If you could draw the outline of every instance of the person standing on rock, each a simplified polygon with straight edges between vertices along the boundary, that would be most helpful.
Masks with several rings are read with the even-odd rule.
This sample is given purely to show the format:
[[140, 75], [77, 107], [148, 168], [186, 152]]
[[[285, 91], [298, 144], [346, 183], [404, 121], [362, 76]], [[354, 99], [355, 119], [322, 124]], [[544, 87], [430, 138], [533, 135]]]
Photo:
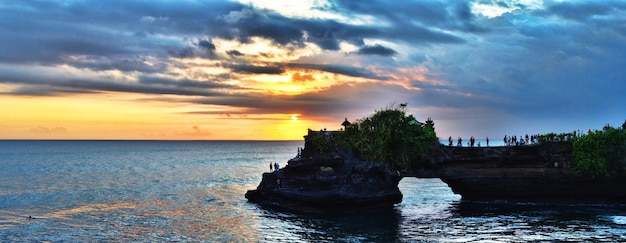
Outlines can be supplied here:
[[273, 167], [272, 163], [269, 164], [270, 170], [270, 172], [273, 171]]

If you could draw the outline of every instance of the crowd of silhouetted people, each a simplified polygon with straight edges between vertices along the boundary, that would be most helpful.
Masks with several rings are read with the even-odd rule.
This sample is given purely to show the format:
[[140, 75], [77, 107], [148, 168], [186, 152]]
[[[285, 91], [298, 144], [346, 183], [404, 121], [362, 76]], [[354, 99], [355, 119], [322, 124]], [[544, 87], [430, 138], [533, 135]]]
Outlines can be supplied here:
[[[515, 146], [535, 144], [538, 143], [539, 135], [530, 135], [526, 134], [525, 136], [519, 136], [519, 137], [515, 135], [511, 136], [507, 135], [504, 136], [503, 141], [505, 146]], [[471, 136], [467, 142], [466, 147], [480, 147], [482, 146], [480, 141], [476, 142], [475, 136]], [[457, 141], [456, 146], [458, 147], [462, 147], [464, 146], [462, 137], [458, 137], [456, 141]], [[448, 140], [448, 145], [452, 148], [454, 140], [451, 135]], [[488, 136], [485, 140], [487, 148], [490, 146], [490, 141]]]
[[521, 136], [519, 138], [516, 136], [509, 136], [505, 135], [503, 139], [505, 145], [507, 146], [511, 146], [516, 145], [514, 146], [525, 145], [534, 144], [538, 143], [539, 135], [534, 135], [528, 136], [530, 135], [526, 134], [525, 137]]

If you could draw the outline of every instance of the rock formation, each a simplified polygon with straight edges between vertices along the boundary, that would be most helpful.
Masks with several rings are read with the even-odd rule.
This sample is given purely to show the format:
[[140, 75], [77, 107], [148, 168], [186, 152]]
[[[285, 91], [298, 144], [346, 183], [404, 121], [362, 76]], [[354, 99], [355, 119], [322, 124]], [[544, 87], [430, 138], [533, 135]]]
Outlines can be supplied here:
[[549, 143], [523, 146], [470, 148], [466, 147], [441, 147], [442, 155], [430, 164], [430, 168], [418, 167], [411, 172], [403, 173], [404, 177], [439, 178], [449, 186], [454, 193], [461, 195], [463, 200], [476, 201], [540, 202], [557, 203], [626, 203], [626, 177], [619, 175], [600, 176], [580, 175], [573, 172], [574, 163], [572, 159], [572, 145], [565, 143]]
[[308, 136], [305, 136], [305, 146], [299, 157], [289, 160], [287, 166], [277, 171], [270, 173], [264, 173], [262, 180], [257, 189], [248, 191], [245, 196], [249, 201], [267, 205], [273, 205], [302, 211], [313, 210], [317, 211], [368, 209], [391, 207], [402, 200], [402, 195], [398, 188], [398, 184], [401, 178], [398, 172], [381, 163], [373, 163], [361, 161], [349, 151], [338, 148], [334, 148], [329, 151], [323, 152], [318, 151], [308, 138], [314, 136], [317, 132], [310, 131]]
[[399, 172], [386, 164], [361, 161], [350, 149], [330, 148], [326, 151], [322, 151], [313, 144], [310, 138], [320, 133], [311, 131], [305, 138], [305, 147], [299, 157], [289, 160], [287, 166], [276, 172], [264, 173], [262, 180], [257, 189], [248, 191], [245, 196], [251, 201], [266, 205], [273, 205], [300, 210], [323, 210], [364, 209], [390, 207], [402, 201], [402, 195], [398, 188], [398, 184], [402, 177], [439, 178], [449, 186], [453, 192], [461, 195], [463, 200], [476, 201], [540, 202], [557, 203], [626, 203], [626, 176], [614, 173], [605, 176], [580, 175], [573, 172], [572, 143], [551, 143], [504, 147], [452, 147], [436, 145], [428, 151], [428, 160], [414, 164], [411, 169]]

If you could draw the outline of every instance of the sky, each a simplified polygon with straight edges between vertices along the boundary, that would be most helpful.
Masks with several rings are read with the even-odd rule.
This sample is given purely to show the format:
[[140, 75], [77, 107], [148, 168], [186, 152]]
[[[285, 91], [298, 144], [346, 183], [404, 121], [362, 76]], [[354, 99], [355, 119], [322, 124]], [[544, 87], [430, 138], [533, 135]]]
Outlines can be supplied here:
[[308, 129], [339, 129], [345, 118], [352, 121], [368, 116], [381, 109], [407, 102], [407, 112], [422, 121], [432, 117], [438, 137], [490, 137], [594, 129], [600, 129], [606, 124], [621, 126], [626, 119], [626, 1], [545, 1], [523, 0], [501, 1], [482, 0], [468, 1], [364, 1], [330, 0], [276, 1], [271, 0], [213, 1], [41, 0], [2, 0], [0, 7], [0, 139], [126, 139], [197, 140], [300, 140]]

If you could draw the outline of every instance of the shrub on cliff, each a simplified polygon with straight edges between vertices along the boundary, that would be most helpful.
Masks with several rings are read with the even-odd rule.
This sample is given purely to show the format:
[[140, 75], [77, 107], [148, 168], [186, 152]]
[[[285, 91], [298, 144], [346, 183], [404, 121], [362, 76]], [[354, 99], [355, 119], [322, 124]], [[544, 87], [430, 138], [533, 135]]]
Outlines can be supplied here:
[[399, 169], [404, 169], [409, 168], [412, 162], [421, 161], [429, 145], [437, 143], [437, 139], [434, 129], [434, 123], [430, 118], [424, 123], [420, 123], [411, 115], [406, 114], [406, 105], [400, 105], [400, 106], [377, 111], [371, 116], [361, 119], [341, 133], [334, 137], [335, 143], [341, 144], [350, 148], [357, 152], [363, 160], [389, 163]]
[[609, 127], [607, 127], [602, 131], [598, 131], [576, 138], [573, 142], [573, 157], [575, 163], [574, 171], [578, 173], [592, 175], [606, 175], [610, 172], [621, 174], [626, 166], [626, 130]]

